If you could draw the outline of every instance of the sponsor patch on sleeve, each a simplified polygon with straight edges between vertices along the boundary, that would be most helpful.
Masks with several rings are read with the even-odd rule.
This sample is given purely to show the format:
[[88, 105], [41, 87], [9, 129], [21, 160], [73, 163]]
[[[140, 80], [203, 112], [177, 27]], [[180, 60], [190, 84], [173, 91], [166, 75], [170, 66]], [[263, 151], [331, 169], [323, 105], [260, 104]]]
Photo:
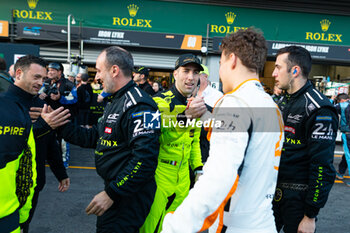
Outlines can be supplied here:
[[332, 117], [330, 116], [317, 116], [316, 119], [316, 121], [332, 121]]
[[140, 117], [143, 116], [144, 112], [143, 111], [141, 112], [133, 113], [132, 116], [132, 118]]

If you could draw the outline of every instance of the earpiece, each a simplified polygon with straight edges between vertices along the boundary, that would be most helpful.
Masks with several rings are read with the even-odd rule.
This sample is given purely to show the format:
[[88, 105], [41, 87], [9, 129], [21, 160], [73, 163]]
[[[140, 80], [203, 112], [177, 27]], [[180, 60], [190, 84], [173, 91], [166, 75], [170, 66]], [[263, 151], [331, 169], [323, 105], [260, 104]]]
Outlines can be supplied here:
[[296, 74], [297, 72], [297, 70], [295, 68], [293, 71], [293, 74]]

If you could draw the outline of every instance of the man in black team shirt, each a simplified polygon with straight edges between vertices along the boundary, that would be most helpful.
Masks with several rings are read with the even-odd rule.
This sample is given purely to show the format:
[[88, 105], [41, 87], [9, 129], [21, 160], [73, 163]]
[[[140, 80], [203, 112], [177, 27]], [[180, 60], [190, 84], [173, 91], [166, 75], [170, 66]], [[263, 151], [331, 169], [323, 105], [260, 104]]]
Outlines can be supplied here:
[[6, 98], [11, 99], [23, 105], [25, 109], [29, 112], [33, 123], [33, 130], [36, 148], [36, 157], [37, 185], [34, 190], [34, 194], [32, 202], [32, 208], [28, 220], [24, 223], [20, 225], [24, 233], [28, 232], [30, 222], [34, 213], [38, 199], [39, 193], [43, 188], [45, 184], [45, 162], [47, 160], [53, 173], [59, 182], [59, 191], [63, 192], [69, 189], [70, 181], [63, 165], [63, 163], [55, 133], [51, 131], [51, 129], [47, 124], [40, 116], [41, 110], [45, 103], [45, 102], [38, 97], [38, 92], [41, 87], [43, 78], [46, 77], [46, 62], [38, 57], [28, 55], [20, 58], [15, 65], [15, 80], [14, 85], [10, 85], [8, 90], [4, 95]]
[[[160, 119], [156, 104], [148, 94], [142, 90], [132, 81], [133, 59], [129, 52], [116, 46], [104, 49], [97, 59], [96, 64], [97, 71], [96, 76], [97, 80], [103, 81], [103, 91], [111, 94], [110, 101], [105, 108], [103, 116], [98, 122], [97, 126], [87, 129], [70, 123], [57, 130], [68, 142], [85, 147], [95, 148], [95, 160], [97, 173], [103, 178], [105, 186], [103, 191], [96, 195], [86, 209], [86, 214], [97, 214], [97, 232], [104, 232], [133, 233], [138, 232], [145, 220], [153, 202], [156, 189], [156, 185], [154, 176], [157, 165], [159, 150]], [[159, 126], [154, 128], [150, 125]]]
[[143, 67], [140, 68], [133, 72], [135, 73], [134, 74], [133, 79], [134, 81], [139, 87], [150, 95], [153, 96], [155, 93], [152, 87], [148, 82], [147, 79], [149, 75], [149, 72], [147, 68]]
[[335, 109], [331, 104], [327, 97], [314, 88], [308, 78], [312, 63], [310, 54], [306, 49], [296, 46], [291, 46], [280, 49], [277, 53], [275, 68], [272, 75], [275, 79], [277, 87], [287, 92], [279, 98], [277, 103], [282, 112], [285, 126], [285, 139], [281, 156], [276, 192], [274, 197], [273, 208], [278, 233], [282, 228], [285, 233], [305, 233], [314, 232], [316, 227], [316, 218], [320, 209], [324, 207], [335, 178], [335, 171], [333, 163], [336, 133], [338, 128], [338, 117]]

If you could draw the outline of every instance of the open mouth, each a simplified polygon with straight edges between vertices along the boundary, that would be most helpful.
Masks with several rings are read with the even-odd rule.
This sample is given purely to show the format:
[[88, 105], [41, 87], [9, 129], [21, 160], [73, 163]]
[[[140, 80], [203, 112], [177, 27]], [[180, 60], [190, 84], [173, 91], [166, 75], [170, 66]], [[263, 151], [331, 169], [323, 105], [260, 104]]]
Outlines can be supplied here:
[[193, 88], [194, 84], [189, 83], [185, 83], [186, 88]]

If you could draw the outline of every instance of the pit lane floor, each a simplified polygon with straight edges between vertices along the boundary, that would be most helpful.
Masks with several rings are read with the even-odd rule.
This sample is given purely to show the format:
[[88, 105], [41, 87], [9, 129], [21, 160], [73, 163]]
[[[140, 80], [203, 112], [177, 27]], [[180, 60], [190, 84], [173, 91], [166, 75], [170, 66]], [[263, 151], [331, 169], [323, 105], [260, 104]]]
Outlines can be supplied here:
[[[96, 216], [87, 216], [85, 212], [85, 208], [96, 194], [103, 190], [103, 181], [97, 174], [94, 168], [94, 154], [92, 149], [85, 149], [75, 146], [71, 146], [71, 162], [68, 171], [71, 181], [71, 188], [65, 193], [58, 192], [58, 183], [48, 167], [47, 169], [47, 179], [45, 188], [40, 194], [37, 208], [34, 217], [30, 226], [30, 233], [90, 233], [95, 232]], [[317, 233], [341, 233], [350, 232], [350, 187], [348, 187], [340, 181], [336, 181], [331, 191], [327, 204], [319, 213], [317, 225]], [[336, 146], [334, 164], [337, 169], [341, 158], [342, 149], [340, 145]], [[346, 179], [350, 180], [348, 175]]]

